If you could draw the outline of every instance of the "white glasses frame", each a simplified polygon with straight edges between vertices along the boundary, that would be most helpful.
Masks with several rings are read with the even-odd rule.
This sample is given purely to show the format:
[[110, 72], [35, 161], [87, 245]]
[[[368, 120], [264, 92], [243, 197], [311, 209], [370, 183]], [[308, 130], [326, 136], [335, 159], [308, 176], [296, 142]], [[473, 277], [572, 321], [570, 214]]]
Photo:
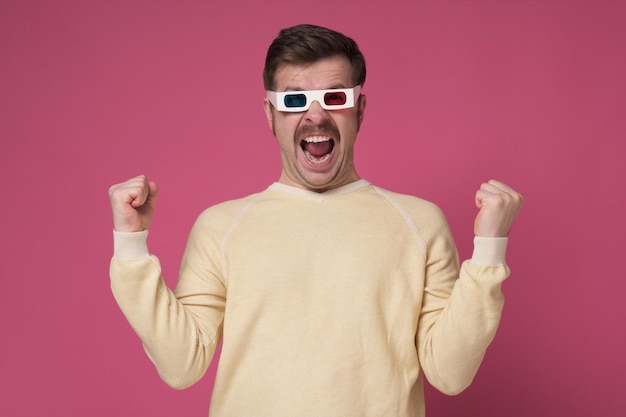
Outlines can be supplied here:
[[[317, 90], [300, 90], [281, 92], [271, 91], [267, 91], [267, 97], [272, 104], [278, 111], [285, 112], [302, 112], [308, 110], [313, 101], [317, 101], [324, 110], [336, 110], [350, 108], [354, 107], [357, 100], [361, 92], [361, 86], [358, 85], [352, 88]], [[340, 105], [327, 105], [324, 101], [324, 96], [329, 93], [344, 93], [346, 97], [345, 103]], [[306, 99], [306, 105], [299, 107], [289, 107], [285, 105], [285, 97], [290, 95], [305, 95]]]

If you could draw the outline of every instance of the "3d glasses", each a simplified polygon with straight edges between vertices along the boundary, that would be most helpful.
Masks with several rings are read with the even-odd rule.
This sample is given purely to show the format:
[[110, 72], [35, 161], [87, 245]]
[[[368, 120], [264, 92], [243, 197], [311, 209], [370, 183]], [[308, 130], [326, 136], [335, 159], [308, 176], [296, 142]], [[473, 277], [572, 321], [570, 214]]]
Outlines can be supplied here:
[[267, 97], [275, 108], [279, 111], [284, 112], [300, 112], [308, 110], [313, 101], [318, 101], [323, 109], [330, 110], [336, 110], [354, 107], [355, 103], [359, 96], [361, 91], [361, 86], [359, 85], [352, 88], [302, 91], [293, 91], [283, 92], [267, 91]]

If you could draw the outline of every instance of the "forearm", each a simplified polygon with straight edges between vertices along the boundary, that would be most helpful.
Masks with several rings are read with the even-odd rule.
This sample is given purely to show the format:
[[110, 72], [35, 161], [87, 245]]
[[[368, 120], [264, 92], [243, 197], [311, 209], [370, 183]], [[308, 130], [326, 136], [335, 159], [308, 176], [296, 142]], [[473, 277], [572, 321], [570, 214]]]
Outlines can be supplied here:
[[506, 240], [476, 239], [476, 248], [472, 260], [464, 262], [460, 270], [459, 278], [455, 283], [448, 300], [442, 308], [429, 311], [424, 318], [428, 323], [420, 328], [421, 335], [418, 339], [423, 344], [419, 347], [421, 364], [431, 384], [447, 394], [456, 394], [464, 390], [472, 381], [481, 363], [487, 348], [494, 337], [500, 320], [504, 299], [500, 286], [509, 274], [509, 270], [504, 261], [504, 252], [506, 248]]
[[211, 361], [221, 332], [221, 323], [212, 327], [208, 322], [200, 320], [191, 307], [185, 306], [167, 286], [161, 276], [161, 268], [157, 258], [149, 255], [145, 243], [145, 231], [143, 234], [115, 234], [115, 251], [110, 270], [111, 285], [114, 296], [125, 316], [142, 341], [148, 355], [153, 362], [164, 381], [175, 388], [184, 388], [194, 383], [203, 375]]

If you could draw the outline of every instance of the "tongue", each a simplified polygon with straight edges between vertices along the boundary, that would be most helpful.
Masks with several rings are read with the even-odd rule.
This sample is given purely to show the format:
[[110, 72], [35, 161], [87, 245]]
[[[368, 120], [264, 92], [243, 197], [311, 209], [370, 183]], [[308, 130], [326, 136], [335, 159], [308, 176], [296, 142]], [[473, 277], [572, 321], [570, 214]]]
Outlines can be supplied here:
[[328, 153], [332, 150], [332, 141], [322, 141], [324, 142], [309, 143], [305, 143], [304, 148], [310, 154], [315, 157], [321, 157]]

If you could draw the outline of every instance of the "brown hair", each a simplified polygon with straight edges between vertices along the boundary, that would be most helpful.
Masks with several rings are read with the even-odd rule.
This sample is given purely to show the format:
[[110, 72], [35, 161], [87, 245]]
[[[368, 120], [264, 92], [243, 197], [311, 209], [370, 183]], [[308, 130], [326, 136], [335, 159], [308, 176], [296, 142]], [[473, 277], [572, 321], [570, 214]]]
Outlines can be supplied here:
[[354, 85], [363, 85], [366, 77], [366, 67], [364, 58], [355, 41], [347, 36], [330, 29], [314, 25], [302, 24], [281, 30], [279, 34], [270, 46], [267, 53], [263, 75], [264, 86], [266, 90], [273, 90], [275, 85], [275, 74], [282, 65], [297, 65], [316, 62], [321, 59], [343, 54], [352, 64], [352, 74]]

